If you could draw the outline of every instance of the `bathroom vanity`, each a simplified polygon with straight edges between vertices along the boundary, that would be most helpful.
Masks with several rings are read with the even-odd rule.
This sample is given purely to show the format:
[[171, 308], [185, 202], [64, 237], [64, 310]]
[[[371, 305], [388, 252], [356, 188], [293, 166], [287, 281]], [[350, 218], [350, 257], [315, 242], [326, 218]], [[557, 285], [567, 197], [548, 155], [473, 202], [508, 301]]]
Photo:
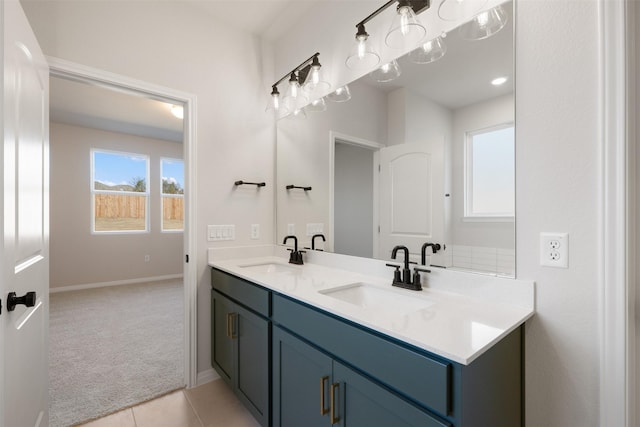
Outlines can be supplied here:
[[[294, 267], [284, 257], [272, 256], [210, 261], [212, 285], [212, 364], [262, 426], [348, 426], [352, 427], [451, 426], [519, 426], [523, 416], [522, 324], [533, 314], [533, 282], [478, 277], [472, 287], [460, 283], [455, 272], [441, 271], [423, 280], [425, 290], [418, 292], [394, 288], [390, 285], [391, 271], [374, 263], [349, 268], [325, 260], [341, 257], [342, 262], [351, 258], [333, 254], [312, 254], [316, 262]], [[448, 281], [451, 285], [449, 290], [442, 290]]]

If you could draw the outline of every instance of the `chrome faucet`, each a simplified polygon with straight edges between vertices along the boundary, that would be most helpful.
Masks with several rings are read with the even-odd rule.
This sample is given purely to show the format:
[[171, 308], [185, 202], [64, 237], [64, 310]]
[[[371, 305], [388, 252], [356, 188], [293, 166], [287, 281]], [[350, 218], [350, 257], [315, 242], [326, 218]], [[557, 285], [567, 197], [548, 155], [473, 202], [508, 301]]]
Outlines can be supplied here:
[[409, 251], [406, 246], [398, 245], [393, 248], [391, 256], [392, 259], [396, 259], [398, 250], [402, 250], [404, 253], [404, 267], [401, 275], [399, 270], [401, 266], [393, 264], [385, 264], [388, 266], [395, 268], [392, 285], [395, 286], [411, 290], [415, 290], [419, 291], [422, 290], [420, 272], [430, 272], [430, 270], [414, 267], [413, 278], [409, 266]]
[[296, 236], [292, 235], [288, 235], [283, 239], [283, 244], [286, 244], [287, 240], [292, 239], [294, 240], [294, 249], [287, 249], [291, 252], [290, 256], [289, 263], [293, 264], [302, 265], [303, 261], [302, 254], [305, 251], [298, 251], [298, 240]]

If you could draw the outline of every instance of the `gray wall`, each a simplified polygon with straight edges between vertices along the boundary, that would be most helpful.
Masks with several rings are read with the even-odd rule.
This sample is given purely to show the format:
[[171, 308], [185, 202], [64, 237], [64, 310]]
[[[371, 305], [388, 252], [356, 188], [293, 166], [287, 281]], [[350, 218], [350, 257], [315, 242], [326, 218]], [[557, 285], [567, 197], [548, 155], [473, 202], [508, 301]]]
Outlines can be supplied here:
[[[183, 144], [51, 122], [50, 131], [50, 154], [51, 158], [50, 175], [51, 194], [50, 199], [50, 224], [51, 228], [50, 243], [50, 288], [182, 274], [183, 233], [164, 233], [160, 232], [161, 210], [161, 199], [159, 191], [161, 157], [182, 158]], [[92, 204], [90, 158], [91, 148], [110, 150], [149, 155], [150, 173], [150, 202], [149, 207], [150, 231], [146, 233], [105, 235], [91, 233]], [[150, 262], [145, 262], [145, 255], [150, 255]]]
[[368, 257], [373, 257], [373, 151], [368, 149], [338, 142], [335, 147], [334, 198], [334, 221], [335, 239], [334, 251], [341, 254]]

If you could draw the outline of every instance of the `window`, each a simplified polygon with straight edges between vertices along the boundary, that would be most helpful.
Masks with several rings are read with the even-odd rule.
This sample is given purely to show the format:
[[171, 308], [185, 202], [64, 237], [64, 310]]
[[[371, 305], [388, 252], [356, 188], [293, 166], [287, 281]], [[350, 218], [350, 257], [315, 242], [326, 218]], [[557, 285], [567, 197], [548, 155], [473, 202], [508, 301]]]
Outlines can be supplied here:
[[93, 231], [101, 233], [116, 232], [148, 232], [148, 219], [149, 189], [147, 184], [149, 180], [149, 157], [144, 155], [118, 152], [91, 150], [92, 160]]
[[184, 228], [184, 164], [182, 160], [176, 159], [163, 158], [161, 161], [161, 171], [162, 213], [162, 231], [182, 231]]
[[514, 216], [515, 202], [515, 173], [514, 128], [512, 124], [467, 133], [466, 137], [465, 184], [465, 218], [482, 218], [489, 219], [510, 218]]

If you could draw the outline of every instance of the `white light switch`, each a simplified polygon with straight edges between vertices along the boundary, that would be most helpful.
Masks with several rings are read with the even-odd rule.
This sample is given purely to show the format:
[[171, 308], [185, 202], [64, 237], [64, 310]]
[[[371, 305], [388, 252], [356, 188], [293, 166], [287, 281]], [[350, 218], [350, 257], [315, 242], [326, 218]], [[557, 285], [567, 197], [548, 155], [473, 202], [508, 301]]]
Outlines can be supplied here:
[[210, 241], [216, 241], [231, 240], [235, 240], [235, 225], [208, 225], [207, 240]]
[[323, 228], [324, 224], [322, 223], [307, 223], [306, 228], [306, 235], [308, 236], [312, 236], [316, 234], [323, 234]]
[[294, 223], [291, 223], [287, 224], [287, 235], [295, 235], [295, 225]]
[[251, 239], [256, 240], [260, 238], [260, 228], [259, 224], [252, 224], [251, 227]]

